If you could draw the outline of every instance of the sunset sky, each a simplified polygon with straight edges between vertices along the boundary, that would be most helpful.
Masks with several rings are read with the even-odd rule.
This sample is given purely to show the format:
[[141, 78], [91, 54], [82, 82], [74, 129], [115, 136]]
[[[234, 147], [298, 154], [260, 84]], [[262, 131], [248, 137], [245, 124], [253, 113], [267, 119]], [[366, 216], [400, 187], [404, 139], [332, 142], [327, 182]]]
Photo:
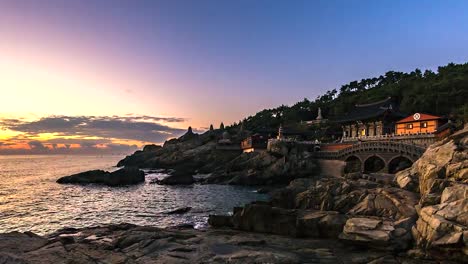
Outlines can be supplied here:
[[306, 97], [312, 99], [324, 92], [354, 80], [377, 76], [389, 70], [407, 71], [437, 67], [451, 62], [463, 63], [468, 61], [468, 1], [296, 1], [250, 0], [222, 1], [218, 0], [104, 1], [37, 1], [7, 0], [0, 3], [0, 154], [49, 153], [127, 153], [147, 143], [162, 143], [165, 139], [181, 135], [189, 125], [202, 132], [210, 125], [229, 124], [263, 109], [297, 102]]

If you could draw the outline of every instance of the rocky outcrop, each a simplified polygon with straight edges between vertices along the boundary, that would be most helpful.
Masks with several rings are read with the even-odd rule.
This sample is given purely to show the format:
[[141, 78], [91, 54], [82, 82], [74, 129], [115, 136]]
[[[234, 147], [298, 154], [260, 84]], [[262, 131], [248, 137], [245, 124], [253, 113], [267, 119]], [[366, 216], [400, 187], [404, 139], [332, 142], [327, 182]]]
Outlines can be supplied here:
[[207, 183], [223, 183], [241, 185], [262, 185], [285, 184], [296, 178], [309, 177], [317, 176], [320, 170], [319, 163], [315, 160], [310, 158], [310, 153], [306, 152], [299, 152], [292, 150], [285, 156], [276, 155], [270, 152], [252, 153], [244, 153], [213, 172], [211, 177], [207, 179]]
[[273, 207], [267, 204], [257, 203], [247, 205], [241, 210], [237, 211], [233, 216], [233, 224], [234, 228], [239, 230], [275, 234], [282, 235], [297, 236], [297, 231], [296, 225], [297, 213], [295, 210], [290, 210], [281, 208]]
[[291, 182], [289, 186], [283, 189], [273, 192], [271, 201], [274, 206], [286, 208], [291, 208], [327, 211], [337, 211], [343, 214], [367, 216], [378, 216], [396, 220], [409, 217], [416, 217], [417, 213], [414, 207], [418, 202], [419, 198], [417, 194], [404, 190], [398, 188], [388, 187], [372, 181], [360, 179], [354, 180], [339, 178], [324, 178], [319, 180], [309, 179], [298, 179]]
[[342, 231], [348, 217], [335, 211], [319, 211], [309, 210], [287, 209], [272, 206], [268, 203], [255, 202], [240, 208], [235, 208], [232, 216], [222, 215], [210, 215], [208, 223], [214, 227], [231, 227], [238, 230], [283, 235], [295, 237], [332, 238], [337, 238]]
[[117, 164], [117, 166], [135, 166], [141, 168], [148, 168], [171, 169], [175, 170], [178, 174], [184, 174], [209, 173], [240, 155], [241, 151], [223, 151], [216, 149], [217, 142], [217, 138], [221, 136], [222, 131], [216, 130], [207, 132], [203, 134], [196, 134], [189, 130], [186, 134], [177, 139], [172, 139], [164, 143], [163, 147], [146, 147], [141, 151], [137, 151], [133, 154], [126, 157]]
[[395, 181], [398, 186], [403, 189], [410, 191], [417, 192], [419, 189], [419, 178], [414, 172], [411, 167], [407, 169], [403, 170], [396, 173], [395, 177]]
[[413, 236], [418, 247], [424, 250], [427, 255], [440, 259], [453, 259], [468, 262], [468, 199], [460, 199], [458, 200], [422, 208], [419, 214], [420, 216], [416, 224], [413, 228]]
[[370, 250], [365, 251], [345, 246], [336, 241], [311, 239], [305, 239], [224, 229], [211, 229], [204, 231], [195, 230], [190, 228], [174, 229], [163, 229], [146, 226], [137, 226], [129, 224], [122, 224], [79, 229], [67, 228], [45, 237], [41, 237], [31, 234], [16, 233], [0, 234], [0, 260], [2, 264], [64, 263], [162, 263], [299, 263], [425, 263], [415, 260], [408, 262], [407, 258], [386, 251]]
[[337, 238], [342, 232], [345, 224], [348, 217], [347, 216], [334, 211], [300, 211], [298, 215], [297, 222], [298, 236], [318, 238]]
[[348, 219], [341, 235], [339, 236], [341, 240], [350, 242], [355, 245], [360, 244], [369, 247], [377, 248], [385, 250], [403, 250], [409, 247], [411, 240], [411, 234], [408, 229], [400, 227], [396, 227], [394, 222], [377, 218], [361, 217]]
[[401, 173], [401, 179], [398, 183], [401, 188], [408, 186], [407, 182], [418, 183], [417, 188], [410, 187], [420, 192], [421, 198], [417, 206], [419, 218], [411, 231], [417, 248], [411, 252], [416, 256], [430, 258], [468, 262], [468, 172], [468, 126], [464, 129], [445, 139], [430, 146], [419, 160], [414, 163], [412, 167]]
[[224, 139], [227, 134], [231, 135], [228, 141], [235, 147], [248, 134], [234, 131], [220, 130], [211, 130], [203, 134], [194, 134], [190, 128], [187, 133], [179, 138], [166, 141], [163, 147], [151, 145], [147, 146], [141, 151], [137, 151], [132, 155], [126, 157], [118, 163], [118, 166], [135, 166], [141, 168], [149, 168], [170, 169], [174, 170], [179, 174], [193, 175], [198, 173], [211, 175], [203, 181], [206, 183], [242, 185], [263, 185], [286, 184], [293, 179], [298, 178], [315, 176], [319, 175], [321, 165], [319, 161], [312, 158], [310, 150], [294, 145], [288, 146], [281, 153], [267, 152], [242, 153], [240, 149], [220, 149], [218, 145], [220, 138]]
[[136, 168], [128, 167], [113, 172], [109, 172], [101, 170], [94, 170], [63, 177], [57, 180], [57, 183], [64, 184], [101, 184], [111, 186], [129, 185], [136, 184], [140, 183], [145, 181], [145, 176], [144, 172]]

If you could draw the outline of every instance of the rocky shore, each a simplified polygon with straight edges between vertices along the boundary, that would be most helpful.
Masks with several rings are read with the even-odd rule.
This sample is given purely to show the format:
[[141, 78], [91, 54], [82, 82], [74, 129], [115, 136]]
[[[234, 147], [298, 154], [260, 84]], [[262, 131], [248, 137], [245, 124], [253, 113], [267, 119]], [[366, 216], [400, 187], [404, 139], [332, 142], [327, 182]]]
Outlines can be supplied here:
[[393, 255], [386, 251], [368, 251], [334, 240], [293, 238], [284, 236], [246, 232], [228, 229], [211, 229], [203, 231], [190, 228], [161, 229], [154, 227], [137, 226], [129, 224], [122, 224], [80, 229], [67, 228], [47, 236], [40, 236], [30, 233], [16, 233], [0, 234], [0, 264], [52, 263], [111, 263], [116, 264], [141, 263], [316, 263], [437, 263], [435, 262], [422, 262], [403, 256]]
[[[362, 263], [468, 263], [468, 127], [429, 147], [422, 157], [409, 168], [394, 175], [378, 173], [372, 174], [350, 173], [342, 177], [320, 176], [316, 162], [305, 153], [293, 148], [281, 150], [282, 155], [271, 153], [251, 153], [219, 152], [216, 148], [216, 130], [200, 135], [189, 133], [178, 139], [167, 142], [164, 147], [149, 146], [118, 163], [129, 167], [141, 167], [173, 168], [177, 171], [164, 184], [191, 184], [194, 178], [183, 176], [198, 173], [210, 173], [202, 182], [211, 183], [280, 186], [269, 190], [271, 198], [269, 202], [256, 202], [234, 209], [231, 215], [211, 215], [208, 221], [211, 227], [206, 230], [196, 230], [189, 226], [163, 229], [125, 224], [78, 229], [68, 228], [43, 237], [30, 233], [9, 233], [0, 235], [0, 263]], [[183, 213], [191, 208], [185, 208], [175, 213]], [[280, 187], [285, 180], [289, 183], [286, 187]]]
[[294, 237], [324, 238], [336, 240], [351, 245], [363, 247], [363, 251], [382, 250], [393, 256], [405, 256], [420, 260], [434, 261], [438, 263], [468, 263], [468, 130], [465, 129], [431, 146], [422, 157], [409, 168], [398, 173], [392, 181], [388, 181], [389, 175], [382, 174], [364, 175], [359, 173], [349, 174], [342, 178], [331, 177], [318, 179], [304, 178], [294, 180], [285, 188], [274, 191], [270, 202], [254, 203], [234, 209], [232, 216], [211, 216], [209, 222], [212, 226], [229, 227], [238, 230], [284, 235]]

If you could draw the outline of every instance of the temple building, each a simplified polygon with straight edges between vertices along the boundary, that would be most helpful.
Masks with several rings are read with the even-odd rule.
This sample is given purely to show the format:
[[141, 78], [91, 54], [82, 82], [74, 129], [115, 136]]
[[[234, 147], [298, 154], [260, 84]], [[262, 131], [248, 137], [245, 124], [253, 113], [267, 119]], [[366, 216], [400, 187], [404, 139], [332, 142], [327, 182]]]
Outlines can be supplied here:
[[398, 111], [398, 107], [392, 98], [390, 98], [376, 102], [365, 104], [357, 104], [354, 108], [335, 122], [340, 123], [342, 127], [342, 141], [357, 140], [360, 138], [382, 136], [387, 135], [391, 135], [395, 133], [395, 125], [397, 121], [406, 116]]
[[242, 149], [244, 153], [265, 151], [267, 149], [268, 137], [267, 135], [257, 133], [253, 135], [249, 137], [248, 137], [241, 142], [241, 149]]
[[428, 114], [420, 113], [416, 113], [396, 122], [396, 135], [406, 135], [428, 133], [436, 133], [442, 125], [446, 123], [442, 117]]

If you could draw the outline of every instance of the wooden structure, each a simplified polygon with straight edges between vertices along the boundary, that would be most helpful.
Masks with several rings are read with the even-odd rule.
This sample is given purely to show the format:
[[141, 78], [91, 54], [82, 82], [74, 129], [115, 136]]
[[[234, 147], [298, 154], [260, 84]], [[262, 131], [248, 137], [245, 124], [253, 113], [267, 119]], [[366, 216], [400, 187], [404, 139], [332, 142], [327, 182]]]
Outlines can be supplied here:
[[262, 151], [266, 150], [268, 141], [268, 136], [266, 135], [259, 134], [255, 134], [249, 137], [248, 137], [241, 142], [241, 149], [242, 149], [244, 153], [260, 151]]
[[390, 97], [384, 100], [367, 104], [357, 104], [351, 111], [344, 115], [339, 119], [333, 121], [342, 124], [342, 137], [343, 141], [357, 141], [361, 138], [368, 137], [387, 135], [393, 134], [395, 130], [395, 123], [406, 115], [399, 112], [396, 103]]
[[396, 122], [396, 126], [395, 133], [397, 135], [407, 135], [427, 133], [436, 133], [439, 127], [444, 124], [442, 117], [428, 114], [420, 113], [416, 113]]

